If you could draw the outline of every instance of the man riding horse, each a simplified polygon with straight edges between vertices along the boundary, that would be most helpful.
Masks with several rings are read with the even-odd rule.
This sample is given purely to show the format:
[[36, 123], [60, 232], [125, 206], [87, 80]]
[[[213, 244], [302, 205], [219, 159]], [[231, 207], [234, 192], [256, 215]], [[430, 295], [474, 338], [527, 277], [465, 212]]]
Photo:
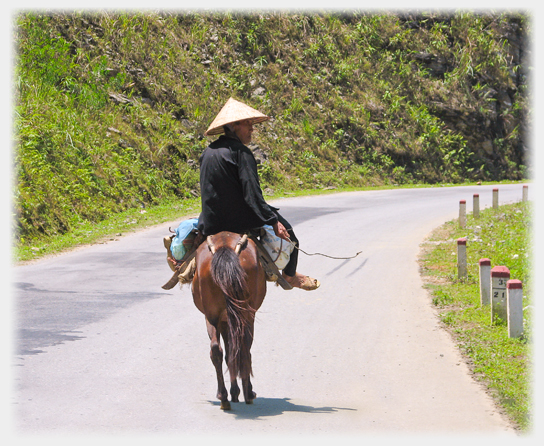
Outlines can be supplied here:
[[[298, 241], [290, 224], [279, 214], [278, 209], [267, 204], [264, 199], [260, 185], [255, 158], [252, 152], [247, 146], [252, 140], [253, 124], [266, 121], [270, 118], [245, 104], [230, 98], [205, 132], [205, 136], [222, 135], [205, 149], [200, 158], [200, 181], [202, 210], [198, 223], [198, 232], [204, 236], [212, 235], [224, 231], [242, 233], [267, 225], [272, 226], [276, 235], [282, 239], [293, 241], [298, 248]], [[297, 272], [298, 249], [294, 248], [289, 261], [282, 271], [282, 276], [291, 286], [307, 290], [315, 290], [320, 286], [319, 281]]]

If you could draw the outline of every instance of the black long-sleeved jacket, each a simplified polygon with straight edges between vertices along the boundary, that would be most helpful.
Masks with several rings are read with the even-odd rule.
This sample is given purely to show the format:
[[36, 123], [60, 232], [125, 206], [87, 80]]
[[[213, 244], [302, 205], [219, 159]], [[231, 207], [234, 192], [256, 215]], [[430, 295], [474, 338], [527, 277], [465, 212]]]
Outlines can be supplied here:
[[266, 224], [273, 225], [278, 219], [270, 206], [264, 200], [258, 177], [256, 161], [251, 151], [238, 140], [221, 134], [221, 137], [204, 150], [200, 158], [200, 180], [202, 211], [199, 218], [198, 228], [200, 232], [207, 236], [223, 231], [228, 231], [241, 233], [250, 229], [260, 227]]

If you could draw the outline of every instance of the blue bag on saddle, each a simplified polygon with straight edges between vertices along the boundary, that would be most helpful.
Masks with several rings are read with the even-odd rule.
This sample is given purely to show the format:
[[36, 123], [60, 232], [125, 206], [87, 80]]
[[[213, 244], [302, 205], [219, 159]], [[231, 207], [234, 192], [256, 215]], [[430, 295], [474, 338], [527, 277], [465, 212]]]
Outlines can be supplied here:
[[181, 222], [175, 232], [175, 236], [172, 241], [170, 248], [171, 253], [176, 260], [181, 260], [185, 255], [187, 251], [186, 247], [184, 246], [183, 242], [187, 237], [190, 233], [197, 229], [198, 223], [198, 219], [194, 218]]
[[284, 268], [290, 260], [290, 256], [294, 248], [295, 244], [282, 239], [275, 235], [273, 227], [269, 225], [264, 225], [263, 228], [265, 231], [261, 238], [261, 242], [273, 261], [280, 270]]

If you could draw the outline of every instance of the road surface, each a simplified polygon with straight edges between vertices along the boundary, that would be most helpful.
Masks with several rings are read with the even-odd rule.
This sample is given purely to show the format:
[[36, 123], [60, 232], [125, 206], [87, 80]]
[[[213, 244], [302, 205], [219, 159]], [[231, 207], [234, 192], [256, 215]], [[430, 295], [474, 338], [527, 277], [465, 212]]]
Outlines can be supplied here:
[[[295, 228], [303, 249], [341, 257], [363, 252], [353, 260], [338, 260], [300, 254], [299, 271], [321, 279], [321, 287], [313, 293], [271, 286], [257, 318], [253, 350], [253, 386], [258, 396], [253, 405], [234, 404], [231, 412], [222, 412], [215, 397], [216, 383], [204, 320], [193, 304], [189, 288], [160, 289], [170, 276], [161, 239], [177, 221], [121, 237], [117, 240], [13, 268], [14, 326], [16, 330], [13, 357], [13, 429], [17, 435], [50, 433], [83, 435], [92, 434], [289, 434], [482, 434], [499, 437], [517, 435], [479, 384], [474, 381], [448, 333], [441, 329], [418, 272], [419, 245], [432, 229], [458, 216], [459, 200], [465, 199], [471, 212], [473, 193], [480, 193], [481, 208], [491, 206], [492, 186], [414, 189], [356, 192], [279, 200], [274, 203]], [[522, 185], [500, 185], [500, 204], [522, 200]]]

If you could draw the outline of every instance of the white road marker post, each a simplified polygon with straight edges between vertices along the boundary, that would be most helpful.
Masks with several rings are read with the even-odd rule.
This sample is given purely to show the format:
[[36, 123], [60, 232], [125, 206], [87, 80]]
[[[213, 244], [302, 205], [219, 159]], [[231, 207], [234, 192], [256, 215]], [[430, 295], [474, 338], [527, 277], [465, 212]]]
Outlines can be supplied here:
[[510, 272], [508, 268], [504, 266], [496, 266], [491, 269], [491, 322], [494, 324], [497, 318], [503, 321], [507, 321], [507, 295], [506, 285], [510, 277]]
[[480, 300], [482, 306], [490, 304], [491, 284], [491, 263], [490, 259], [486, 258], [479, 259], [479, 268], [480, 290]]
[[510, 338], [517, 338], [521, 336], [523, 332], [523, 302], [522, 304], [523, 293], [522, 282], [519, 280], [509, 280], [507, 283], [507, 305], [508, 327], [508, 333]]
[[522, 197], [522, 201], [528, 201], [528, 185], [524, 185], [523, 188]]
[[494, 188], [493, 190], [492, 201], [492, 206], [494, 209], [498, 209], [499, 197], [498, 198], [499, 190], [498, 188]]
[[479, 218], [479, 212], [480, 208], [479, 203], [479, 194], [474, 194], [473, 197], [473, 217], [476, 218], [474, 219]]
[[466, 279], [467, 275], [467, 267], [466, 244], [467, 240], [465, 237], [457, 239], [457, 260], [458, 278], [462, 280], [462, 279]]
[[459, 224], [462, 229], [466, 226], [466, 200], [460, 200], [459, 205]]

